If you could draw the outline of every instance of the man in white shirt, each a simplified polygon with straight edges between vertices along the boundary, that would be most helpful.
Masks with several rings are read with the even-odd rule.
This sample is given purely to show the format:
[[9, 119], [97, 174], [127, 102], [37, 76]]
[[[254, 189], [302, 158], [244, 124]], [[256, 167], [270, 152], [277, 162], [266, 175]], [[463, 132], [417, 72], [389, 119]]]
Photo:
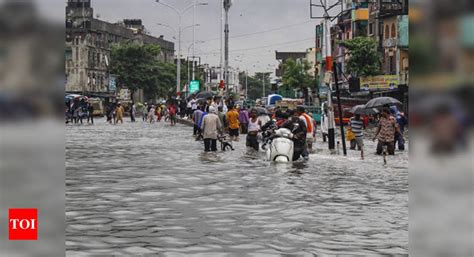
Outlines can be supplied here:
[[191, 107], [191, 111], [193, 114], [196, 109], [197, 109], [198, 105], [197, 106], [198, 101], [196, 99], [194, 95], [190, 102]]

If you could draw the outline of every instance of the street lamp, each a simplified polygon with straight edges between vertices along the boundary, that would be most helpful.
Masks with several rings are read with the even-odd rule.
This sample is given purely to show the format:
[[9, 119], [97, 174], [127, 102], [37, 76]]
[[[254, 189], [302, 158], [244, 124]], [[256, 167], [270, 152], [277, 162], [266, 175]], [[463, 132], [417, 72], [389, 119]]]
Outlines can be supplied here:
[[174, 32], [178, 34], [178, 43], [177, 64], [176, 86], [176, 91], [179, 92], [180, 90], [180, 86], [181, 82], [180, 78], [181, 74], [181, 58], [180, 60], [181, 54], [181, 34], [183, 30], [187, 28], [199, 26], [199, 24], [193, 24], [193, 25], [182, 28], [182, 17], [185, 13], [187, 11], [192, 7], [195, 7], [196, 5], [207, 5], [207, 3], [200, 3], [196, 4], [196, 2], [195, 2], [191, 5], [181, 10], [179, 10], [176, 8], [159, 0], [155, 0], [155, 2], [171, 9], [177, 14], [179, 23], [178, 26], [178, 30], [177, 30], [166, 24], [157, 23], [160, 25], [165, 26], [171, 28], [175, 31]]
[[[189, 55], [190, 49], [193, 45], [193, 49], [196, 43], [203, 43], [206, 41], [197, 41], [190, 44], [187, 49], [187, 76], [188, 80], [187, 83], [189, 86], [190, 80], [190, 76], [189, 65], [189, 61], [190, 57]], [[194, 63], [195, 57], [193, 52], [192, 61], [193, 59], [193, 66], [194, 68]], [[193, 80], [195, 80], [194, 75], [192, 79]]]
[[[192, 80], [195, 80], [195, 65], [194, 61], [195, 51], [195, 28], [193, 28], [193, 58], [192, 75]], [[194, 0], [193, 9], [193, 25], [195, 22], [195, 18], [196, 6], [198, 5], [205, 6], [203, 5], [208, 5], [208, 3], [196, 3], [196, 0]]]

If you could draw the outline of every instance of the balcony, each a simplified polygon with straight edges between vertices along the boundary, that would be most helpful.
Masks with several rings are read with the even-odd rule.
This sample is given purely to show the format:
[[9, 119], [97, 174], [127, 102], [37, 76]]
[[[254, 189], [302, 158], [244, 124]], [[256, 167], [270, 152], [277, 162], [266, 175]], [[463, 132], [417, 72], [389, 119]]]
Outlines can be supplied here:
[[379, 2], [371, 5], [370, 8], [370, 13], [378, 13], [378, 17], [386, 17], [398, 15], [404, 15], [408, 14], [408, 0], [403, 0], [401, 4], [397, 1], [391, 0], [379, 0]]
[[396, 15], [408, 14], [408, 4], [400, 4], [394, 1], [389, 3], [387, 2], [383, 3], [385, 2], [380, 3], [379, 13], [379, 17], [395, 16]]

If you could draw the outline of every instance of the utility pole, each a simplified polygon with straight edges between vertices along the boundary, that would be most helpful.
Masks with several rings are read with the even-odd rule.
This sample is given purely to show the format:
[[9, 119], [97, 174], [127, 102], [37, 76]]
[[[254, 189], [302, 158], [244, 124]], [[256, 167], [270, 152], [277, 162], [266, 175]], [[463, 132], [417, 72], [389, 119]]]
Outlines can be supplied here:
[[262, 97], [265, 97], [265, 73], [262, 73], [262, 93], [263, 93]]
[[226, 93], [228, 96], [229, 84], [228, 72], [229, 60], [229, 33], [228, 14], [229, 10], [231, 6], [231, 0], [224, 0], [225, 20], [225, 31], [224, 29], [225, 37], [225, 66], [224, 70], [225, 86]]
[[336, 95], [338, 103], [338, 112], [340, 123], [340, 128], [341, 138], [343, 149], [343, 153], [345, 157], [347, 154], [346, 143], [345, 139], [344, 128], [343, 119], [341, 102], [340, 97], [340, 93], [338, 80], [337, 69], [338, 67], [336, 63], [334, 63], [333, 66], [334, 79], [336, 91]]
[[[333, 153], [335, 149], [335, 136], [334, 119], [334, 115], [332, 101], [332, 82], [330, 78], [327, 84], [328, 90], [328, 118], [329, 122], [328, 127], [328, 147]], [[332, 68], [333, 62], [331, 45], [330, 24], [330, 19], [329, 14], [325, 11], [324, 27], [325, 47], [325, 55], [324, 53], [326, 64], [325, 68], [327, 73], [332, 73]], [[327, 0], [324, 0], [324, 5], [327, 6]]]
[[[192, 72], [192, 80], [195, 80], [195, 64], [194, 60], [195, 56], [195, 25], [193, 28], [193, 50], [192, 57], [193, 55]], [[196, 6], [196, 0], [194, 0], [193, 7], [193, 24], [195, 24]]]
[[[330, 6], [328, 6], [328, 0], [319, 1], [315, 0], [310, 0], [310, 12], [311, 18], [323, 19], [323, 45], [322, 54], [325, 61], [325, 71], [324, 82], [328, 88], [327, 97], [328, 109], [327, 113], [328, 119], [328, 147], [331, 153], [335, 153], [335, 139], [334, 116], [332, 100], [332, 83], [333, 61], [331, 45], [331, 33], [330, 29], [331, 25], [331, 19], [334, 18], [329, 15], [328, 11], [338, 6], [341, 2], [338, 0], [337, 3]], [[313, 16], [312, 7], [319, 7], [323, 9], [324, 13], [322, 17], [318, 16]]]
[[222, 0], [221, 11], [221, 19], [220, 38], [220, 70], [219, 68], [220, 76], [220, 80], [224, 80], [223, 73], [224, 75], [223, 57], [223, 38], [224, 24], [223, 26], [224, 20], [224, 12], [225, 0]]
[[176, 91], [177, 93], [180, 92], [181, 74], [181, 35], [182, 29], [181, 16], [179, 16], [178, 36], [178, 45], [177, 64], [177, 78]]

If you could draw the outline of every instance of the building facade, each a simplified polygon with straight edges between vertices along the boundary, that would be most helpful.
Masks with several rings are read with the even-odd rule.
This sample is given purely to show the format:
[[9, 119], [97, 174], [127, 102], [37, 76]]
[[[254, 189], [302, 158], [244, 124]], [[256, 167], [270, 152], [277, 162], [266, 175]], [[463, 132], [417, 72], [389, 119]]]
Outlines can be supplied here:
[[408, 0], [398, 1], [377, 0], [377, 1], [369, 6], [369, 27], [368, 36], [374, 38], [378, 43], [378, 49], [383, 58], [382, 59], [382, 63], [381, 70], [384, 75], [397, 75], [402, 84], [407, 84], [408, 80]]
[[91, 0], [68, 0], [66, 8], [66, 34], [65, 67], [66, 82], [65, 91], [69, 93], [78, 93], [92, 96], [107, 97], [115, 94], [115, 87], [113, 78], [109, 72], [111, 48], [115, 44], [130, 41], [146, 44], [155, 44], [161, 46], [161, 54], [159, 58], [163, 61], [172, 63], [174, 60], [174, 43], [163, 39], [163, 36], [157, 37], [152, 36], [147, 33], [141, 19], [127, 20], [117, 23], [112, 23], [94, 18], [94, 11], [91, 5]]

